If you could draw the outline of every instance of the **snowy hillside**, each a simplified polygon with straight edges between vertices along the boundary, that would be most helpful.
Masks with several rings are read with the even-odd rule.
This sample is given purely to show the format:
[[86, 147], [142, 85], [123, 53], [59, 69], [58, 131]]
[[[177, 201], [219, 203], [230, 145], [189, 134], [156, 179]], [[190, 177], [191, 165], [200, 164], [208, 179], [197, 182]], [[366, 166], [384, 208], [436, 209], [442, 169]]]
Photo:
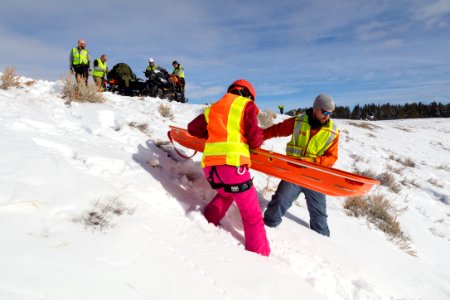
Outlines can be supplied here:
[[[450, 119], [420, 119], [369, 122], [349, 120], [335, 120], [341, 131], [339, 160], [335, 167], [348, 171], [370, 171], [377, 175], [388, 172], [393, 177], [395, 189], [379, 185], [369, 193], [387, 198], [396, 210], [397, 219], [406, 237], [406, 245], [397, 243], [364, 218], [349, 216], [343, 206], [345, 198], [328, 197], [328, 209], [331, 238], [322, 237], [308, 228], [308, 215], [303, 197], [297, 200], [278, 228], [266, 228], [272, 252], [268, 259], [244, 250], [242, 227], [238, 210], [232, 206], [220, 229], [208, 224], [200, 211], [214, 194], [204, 179], [199, 163], [201, 154], [186, 160], [176, 155], [167, 138], [168, 125], [184, 126], [202, 111], [203, 106], [173, 103], [151, 98], [131, 98], [105, 93], [105, 104], [65, 104], [61, 98], [62, 82], [37, 81], [30, 86], [0, 91], [0, 285], [0, 299], [450, 299]], [[264, 210], [279, 180], [252, 171], [262, 210]], [[263, 148], [283, 152], [286, 139], [273, 139], [264, 143]], [[174, 117], [160, 115], [161, 104], [167, 104]], [[405, 166], [404, 161], [413, 161], [413, 166]], [[275, 123], [286, 117], [278, 115]]]

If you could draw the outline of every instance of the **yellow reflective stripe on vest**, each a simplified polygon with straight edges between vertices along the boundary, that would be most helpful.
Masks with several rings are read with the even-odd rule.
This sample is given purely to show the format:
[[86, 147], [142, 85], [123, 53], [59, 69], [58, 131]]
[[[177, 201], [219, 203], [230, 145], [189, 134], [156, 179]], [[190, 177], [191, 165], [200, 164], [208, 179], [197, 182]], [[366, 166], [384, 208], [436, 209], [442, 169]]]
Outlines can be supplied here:
[[[248, 144], [241, 142], [241, 121], [246, 104], [251, 100], [244, 97], [237, 97], [232, 103], [230, 108], [226, 126], [227, 134], [227, 141], [215, 142], [206, 142], [203, 154], [202, 166], [204, 166], [204, 158], [208, 156], [225, 156], [226, 160], [223, 164], [237, 166], [241, 166], [240, 157], [242, 156], [250, 158], [250, 150]], [[209, 123], [209, 117], [211, 106], [205, 109], [204, 115], [207, 123]]]
[[86, 49], [82, 49], [80, 52], [77, 47], [72, 49], [73, 56], [73, 60], [72, 64], [75, 65], [83, 64], [87, 65], [88, 63], [88, 52]]
[[92, 75], [96, 77], [103, 77], [106, 71], [107, 67], [106, 61], [104, 64], [100, 58], [98, 59], [97, 60], [98, 66], [96, 67], [94, 67], [93, 73]]
[[296, 117], [293, 134], [291, 140], [287, 145], [286, 150], [286, 154], [296, 157], [300, 157], [304, 156], [314, 158], [320, 156], [322, 156], [331, 145], [334, 140], [337, 136], [337, 127], [331, 119], [326, 126], [323, 126], [310, 140], [310, 127], [308, 121], [308, 116], [306, 114]]

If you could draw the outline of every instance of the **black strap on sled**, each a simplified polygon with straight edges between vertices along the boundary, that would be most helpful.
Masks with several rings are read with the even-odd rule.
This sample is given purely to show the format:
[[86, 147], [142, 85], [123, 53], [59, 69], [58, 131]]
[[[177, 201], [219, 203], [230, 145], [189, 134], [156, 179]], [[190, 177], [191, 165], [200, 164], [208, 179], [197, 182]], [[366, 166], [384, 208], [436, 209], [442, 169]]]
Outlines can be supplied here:
[[[215, 166], [213, 166], [210, 171], [209, 176], [207, 180], [210, 184], [213, 189], [217, 189], [224, 188], [224, 191], [230, 193], [240, 193], [249, 190], [253, 185], [252, 178], [247, 181], [242, 183], [236, 184], [229, 184], [223, 183], [221, 179], [220, 178]], [[214, 182], [214, 173], [220, 181], [219, 183]]]

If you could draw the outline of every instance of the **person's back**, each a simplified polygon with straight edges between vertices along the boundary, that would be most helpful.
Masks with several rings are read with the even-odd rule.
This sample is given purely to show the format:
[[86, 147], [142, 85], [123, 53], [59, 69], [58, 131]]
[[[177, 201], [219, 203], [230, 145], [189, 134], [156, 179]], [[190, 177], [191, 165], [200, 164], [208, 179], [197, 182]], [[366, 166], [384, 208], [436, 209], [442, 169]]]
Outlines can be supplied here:
[[243, 223], [245, 238], [245, 245], [247, 250], [267, 256], [271, 253], [265, 230], [255, 188], [254, 188], [249, 169], [251, 163], [250, 156], [250, 149], [259, 147], [263, 141], [262, 130], [258, 125], [258, 109], [254, 101], [256, 94], [251, 84], [244, 80], [237, 80], [228, 88], [228, 92], [218, 101], [206, 109], [204, 113], [188, 124], [188, 132], [194, 136], [206, 138], [205, 148], [203, 154], [202, 163], [204, 174], [213, 189], [217, 190], [217, 194], [205, 208], [204, 215], [209, 222], [218, 225], [234, 200], [239, 209]]

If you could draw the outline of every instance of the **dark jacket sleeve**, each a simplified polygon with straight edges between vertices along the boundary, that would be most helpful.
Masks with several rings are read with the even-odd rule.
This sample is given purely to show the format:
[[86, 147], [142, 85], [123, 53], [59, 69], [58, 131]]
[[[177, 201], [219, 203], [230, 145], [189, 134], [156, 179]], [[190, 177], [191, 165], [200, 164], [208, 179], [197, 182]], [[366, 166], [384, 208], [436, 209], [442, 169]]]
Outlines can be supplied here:
[[245, 130], [244, 135], [247, 140], [250, 149], [254, 149], [258, 148], [262, 145], [263, 141], [263, 130], [259, 127], [258, 123], [258, 119], [257, 117], [258, 111], [255, 103], [252, 101], [246, 105], [244, 113], [244, 126]]
[[283, 137], [292, 135], [294, 126], [295, 124], [295, 117], [290, 118], [280, 123], [276, 124], [275, 124], [265, 129], [263, 133], [264, 139], [265, 140], [276, 137]]
[[196, 137], [203, 138], [208, 138], [207, 123], [204, 114], [201, 114], [189, 123], [187, 129], [189, 134]]

